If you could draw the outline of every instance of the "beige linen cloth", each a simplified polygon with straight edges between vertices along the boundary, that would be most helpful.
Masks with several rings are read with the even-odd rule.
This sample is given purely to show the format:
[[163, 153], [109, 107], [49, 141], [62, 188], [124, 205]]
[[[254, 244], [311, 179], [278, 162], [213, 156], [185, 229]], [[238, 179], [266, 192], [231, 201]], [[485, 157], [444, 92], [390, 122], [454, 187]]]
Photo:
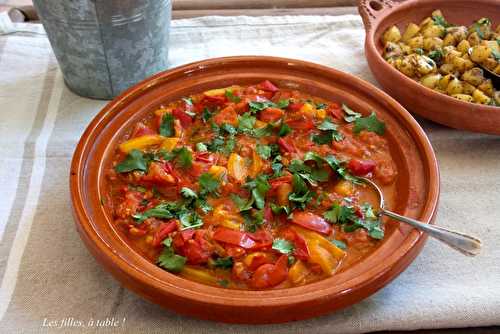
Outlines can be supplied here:
[[[384, 330], [500, 325], [500, 137], [462, 132], [420, 120], [431, 140], [441, 167], [442, 190], [437, 223], [443, 226], [466, 231], [481, 237], [484, 243], [482, 255], [469, 259], [431, 239], [423, 251], [404, 273], [377, 293], [358, 304], [333, 314], [305, 321], [275, 325], [256, 326], [234, 325], [203, 321], [181, 316], [143, 300], [122, 287], [99, 266], [83, 245], [74, 227], [68, 185], [69, 164], [77, 141], [88, 123], [106, 103], [76, 96], [66, 88], [49, 44], [40, 26], [3, 24], [0, 42], [0, 282], [0, 333], [65, 333], [69, 332], [182, 333], [355, 333]], [[172, 66], [211, 57], [252, 54], [283, 56], [302, 59], [334, 67], [375, 83], [366, 63], [363, 50], [364, 30], [359, 16], [292, 17], [210, 17], [173, 21], [170, 57]]]

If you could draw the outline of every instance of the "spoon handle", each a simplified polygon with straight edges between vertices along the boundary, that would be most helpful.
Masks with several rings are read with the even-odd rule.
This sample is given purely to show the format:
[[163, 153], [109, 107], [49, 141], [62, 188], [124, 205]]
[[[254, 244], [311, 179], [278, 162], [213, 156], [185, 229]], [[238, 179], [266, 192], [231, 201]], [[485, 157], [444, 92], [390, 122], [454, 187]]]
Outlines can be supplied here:
[[419, 230], [426, 232], [429, 235], [439, 240], [458, 251], [468, 256], [474, 256], [479, 254], [481, 247], [481, 241], [474, 237], [465, 234], [429, 224], [425, 224], [416, 220], [406, 217], [384, 209], [381, 213], [391, 218], [408, 224]]

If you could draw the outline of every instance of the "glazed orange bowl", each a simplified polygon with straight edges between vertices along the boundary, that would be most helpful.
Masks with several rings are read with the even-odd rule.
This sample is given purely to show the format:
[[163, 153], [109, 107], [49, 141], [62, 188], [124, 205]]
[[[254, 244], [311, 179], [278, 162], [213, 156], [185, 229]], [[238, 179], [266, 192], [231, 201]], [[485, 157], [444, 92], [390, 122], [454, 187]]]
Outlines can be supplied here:
[[452, 1], [444, 0], [409, 0], [401, 1], [379, 0], [360, 0], [357, 5], [364, 22], [366, 32], [365, 47], [366, 57], [370, 68], [376, 79], [387, 93], [393, 97], [411, 112], [438, 123], [454, 128], [478, 132], [494, 134], [500, 134], [500, 107], [479, 104], [462, 101], [445, 94], [433, 90], [406, 76], [388, 63], [383, 57], [383, 44], [381, 40], [384, 32], [395, 24], [402, 33], [410, 22], [418, 24], [425, 18], [430, 16], [433, 11], [439, 9], [450, 24], [469, 26], [475, 21], [484, 17], [489, 18], [493, 23], [494, 27], [500, 23], [499, 1], [495, 0], [477, 0], [473, 1], [461, 0]]
[[281, 89], [293, 89], [329, 101], [343, 102], [366, 117], [374, 112], [385, 125], [385, 137], [398, 172], [393, 188], [396, 195], [390, 207], [396, 212], [431, 224], [436, 214], [439, 192], [439, 176], [437, 162], [432, 148], [424, 132], [408, 112], [392, 98], [373, 86], [353, 76], [328, 67], [292, 59], [252, 56], [241, 56], [204, 60], [160, 73], [131, 88], [111, 102], [95, 117], [82, 136], [73, 157], [70, 176], [71, 197], [77, 230], [92, 255], [125, 287], [156, 304], [183, 314], [210, 320], [239, 323], [275, 323], [304, 319], [327, 313], [353, 304], [369, 296], [387, 284], [406, 268], [420, 252], [427, 237], [420, 232], [392, 221], [385, 221], [385, 236], [371, 252], [329, 277], [305, 285], [267, 289], [230, 289], [198, 283], [162, 269], [131, 245], [127, 236], [114, 222], [113, 211], [105, 199], [109, 188], [107, 171], [113, 166], [117, 147], [130, 133], [134, 125], [159, 108], [184, 97], [222, 87], [254, 85], [267, 79]]

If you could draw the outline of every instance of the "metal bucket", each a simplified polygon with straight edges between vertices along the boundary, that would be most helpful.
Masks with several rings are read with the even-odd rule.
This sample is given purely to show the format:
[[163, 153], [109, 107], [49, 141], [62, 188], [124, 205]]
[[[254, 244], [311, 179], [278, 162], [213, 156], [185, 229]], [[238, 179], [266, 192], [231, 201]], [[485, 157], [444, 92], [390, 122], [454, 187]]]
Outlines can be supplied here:
[[156, 73], [167, 69], [168, 61], [168, 44], [172, 2], [169, 0], [34, 0], [34, 4], [44, 26], [67, 85], [72, 91], [81, 96], [102, 99], [111, 99], [132, 85]]

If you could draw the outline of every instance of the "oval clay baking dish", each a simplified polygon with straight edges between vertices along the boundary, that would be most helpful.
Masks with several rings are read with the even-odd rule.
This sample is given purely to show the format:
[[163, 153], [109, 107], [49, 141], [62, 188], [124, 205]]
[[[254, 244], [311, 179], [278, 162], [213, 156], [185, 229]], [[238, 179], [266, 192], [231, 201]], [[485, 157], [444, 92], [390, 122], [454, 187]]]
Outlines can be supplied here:
[[408, 227], [391, 222], [386, 223], [386, 237], [372, 254], [330, 278], [300, 287], [262, 291], [240, 291], [208, 286], [184, 279], [159, 268], [128, 246], [122, 234], [112, 223], [111, 211], [99, 199], [105, 191], [104, 171], [109, 165], [117, 141], [129, 130], [130, 126], [160, 105], [194, 93], [235, 84], [252, 84], [268, 79], [282, 87], [290, 87], [326, 99], [344, 102], [366, 115], [373, 110], [387, 125], [387, 136], [399, 170], [397, 185], [399, 194], [395, 210], [400, 213], [431, 224], [436, 212], [439, 192], [439, 175], [436, 159], [428, 139], [418, 124], [407, 111], [385, 93], [358, 78], [331, 68], [297, 60], [270, 57], [243, 56], [205, 60], [179, 67], [156, 75], [131, 88], [111, 102], [96, 116], [84, 133], [77, 147], [72, 161], [70, 178], [71, 196], [77, 229], [86, 246], [99, 262], [123, 285], [146, 299], [177, 312], [205, 319], [239, 323], [275, 323], [309, 318], [353, 304], [372, 294], [392, 280], [410, 264], [420, 251], [426, 239], [425, 235]]
[[409, 0], [401, 1], [379, 0], [359, 0], [358, 5], [358, 10], [363, 19], [366, 31], [365, 48], [366, 57], [371, 71], [384, 90], [398, 101], [411, 112], [441, 124], [458, 129], [494, 134], [500, 134], [500, 107], [476, 104], [461, 101], [452, 97], [432, 90], [407, 77], [389, 64], [382, 58], [383, 48], [381, 38], [386, 29], [396, 24], [403, 32], [409, 22], [419, 23], [426, 17], [430, 16], [433, 10], [440, 9], [449, 23], [468, 26], [478, 19], [484, 17], [490, 18], [495, 26], [500, 23], [500, 0]]

